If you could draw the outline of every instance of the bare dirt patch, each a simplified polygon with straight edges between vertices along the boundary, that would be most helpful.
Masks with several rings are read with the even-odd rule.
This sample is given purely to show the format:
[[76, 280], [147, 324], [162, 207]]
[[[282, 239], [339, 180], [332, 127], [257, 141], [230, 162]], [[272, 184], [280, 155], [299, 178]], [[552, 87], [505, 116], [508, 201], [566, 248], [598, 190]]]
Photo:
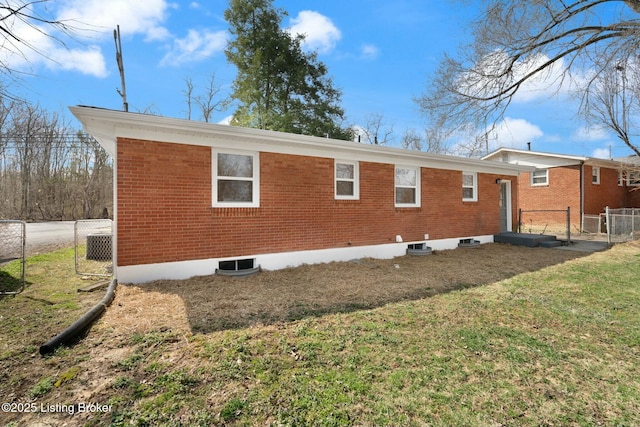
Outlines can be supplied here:
[[207, 333], [227, 329], [243, 328], [258, 324], [266, 325], [310, 316], [372, 308], [399, 301], [419, 299], [446, 292], [492, 283], [522, 273], [536, 270], [586, 255], [575, 252], [541, 248], [530, 248], [501, 244], [487, 244], [475, 249], [465, 248], [446, 251], [437, 251], [427, 256], [406, 256], [388, 260], [365, 259], [304, 266], [275, 271], [263, 271], [251, 277], [235, 278], [216, 276], [203, 276], [181, 281], [169, 280], [156, 281], [140, 285], [119, 285], [116, 298], [103, 319], [103, 323], [138, 332], [165, 327], [199, 333]]

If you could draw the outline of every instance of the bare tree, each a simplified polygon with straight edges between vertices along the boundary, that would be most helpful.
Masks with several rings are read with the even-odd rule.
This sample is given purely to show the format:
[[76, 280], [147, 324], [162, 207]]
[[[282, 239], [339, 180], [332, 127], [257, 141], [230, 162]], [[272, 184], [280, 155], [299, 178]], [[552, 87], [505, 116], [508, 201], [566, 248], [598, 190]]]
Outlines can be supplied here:
[[49, 113], [24, 101], [14, 100], [0, 104], [0, 201], [0, 218], [20, 218], [30, 220], [42, 220], [88, 218], [101, 216], [105, 208], [112, 209], [112, 165], [107, 153], [89, 136], [75, 131], [56, 114]]
[[[17, 55], [23, 58], [28, 58], [28, 50], [44, 57], [49, 57], [39, 47], [22, 38], [16, 31], [17, 28], [26, 28], [30, 31], [42, 34], [58, 45], [66, 48], [65, 42], [56, 34], [73, 37], [74, 29], [69, 23], [58, 20], [48, 15], [50, 9], [45, 6], [53, 0], [5, 0], [0, 3], [0, 46], [5, 53]], [[10, 81], [15, 81], [21, 73], [6, 63], [0, 61], [0, 76]], [[4, 96], [12, 96], [5, 85], [0, 85], [0, 93]]]
[[211, 121], [214, 112], [225, 111], [228, 101], [220, 96], [222, 89], [220, 85], [216, 83], [215, 73], [211, 73], [204, 90], [200, 95], [195, 95], [195, 86], [191, 77], [184, 78], [186, 88], [183, 92], [185, 96], [187, 107], [187, 119], [192, 120], [192, 112], [194, 104], [196, 105], [200, 114], [200, 119], [207, 123]]
[[194, 87], [193, 81], [191, 77], [186, 77], [184, 80], [186, 88], [183, 92], [185, 96], [186, 100], [187, 110], [187, 120], [191, 120], [192, 110]]
[[[580, 87], [585, 97], [593, 90], [596, 77], [615, 64], [628, 62], [633, 58], [637, 58], [640, 47], [640, 0], [573, 0], [569, 1], [547, 0], [534, 1], [526, 0], [487, 0], [484, 13], [473, 26], [474, 42], [461, 48], [459, 57], [446, 56], [435, 74], [428, 91], [416, 101], [427, 118], [435, 122], [446, 116], [446, 125], [452, 129], [472, 123], [481, 129], [483, 123], [495, 123], [501, 119], [514, 96], [528, 84], [546, 82], [551, 87], [558, 89], [569, 82]], [[640, 155], [638, 145], [630, 142], [628, 147]], [[591, 76], [583, 80], [573, 79], [576, 75]]]
[[384, 145], [393, 141], [394, 137], [394, 130], [393, 125], [386, 125], [383, 113], [372, 113], [367, 115], [365, 125], [359, 130], [362, 132], [360, 142], [364, 142], [376, 145]]
[[195, 97], [195, 101], [200, 110], [202, 119], [207, 123], [211, 120], [213, 112], [218, 111], [224, 110], [225, 100], [218, 97], [221, 92], [221, 86], [215, 83], [215, 73], [211, 73], [203, 94]]
[[629, 147], [634, 147], [634, 140], [638, 135], [638, 122], [634, 121], [640, 111], [640, 70], [637, 63], [633, 64], [621, 62], [616, 64], [612, 64], [595, 79], [590, 92], [584, 99], [582, 110], [589, 122], [610, 130]]
[[408, 129], [403, 133], [401, 144], [402, 148], [411, 150], [422, 151], [424, 144], [424, 140], [418, 132], [414, 129]]

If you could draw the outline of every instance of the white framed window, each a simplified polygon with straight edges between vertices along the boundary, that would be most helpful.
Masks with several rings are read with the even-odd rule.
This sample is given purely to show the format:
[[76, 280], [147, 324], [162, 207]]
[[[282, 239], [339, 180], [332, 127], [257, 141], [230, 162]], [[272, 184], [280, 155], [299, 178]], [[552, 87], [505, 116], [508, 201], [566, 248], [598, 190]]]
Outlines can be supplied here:
[[600, 185], [600, 167], [594, 166], [592, 166], [592, 184]]
[[335, 199], [350, 200], [355, 200], [359, 199], [359, 162], [335, 160], [334, 177], [335, 178], [334, 191]]
[[535, 169], [531, 174], [531, 185], [534, 186], [541, 186], [548, 185], [549, 181], [548, 176], [548, 169]]
[[624, 175], [622, 170], [618, 170], [618, 186], [623, 186], [624, 184]]
[[627, 174], [627, 186], [640, 186], [640, 171], [629, 171]]
[[396, 166], [395, 169], [395, 207], [420, 207], [420, 168]]
[[474, 202], [478, 201], [478, 196], [477, 173], [471, 172], [463, 172], [462, 177], [462, 195], [463, 201]]
[[212, 150], [213, 207], [259, 207], [260, 198], [259, 193], [259, 176], [259, 153], [238, 151], [222, 151]]

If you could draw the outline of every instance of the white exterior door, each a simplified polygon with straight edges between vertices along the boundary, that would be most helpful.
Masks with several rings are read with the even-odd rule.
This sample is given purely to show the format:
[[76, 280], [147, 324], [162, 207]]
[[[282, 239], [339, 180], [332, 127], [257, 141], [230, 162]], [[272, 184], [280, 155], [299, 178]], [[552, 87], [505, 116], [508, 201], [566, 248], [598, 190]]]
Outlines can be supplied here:
[[508, 231], [512, 231], [512, 213], [511, 196], [511, 181], [506, 180], [502, 180], [500, 183], [499, 210], [500, 220], [500, 232]]

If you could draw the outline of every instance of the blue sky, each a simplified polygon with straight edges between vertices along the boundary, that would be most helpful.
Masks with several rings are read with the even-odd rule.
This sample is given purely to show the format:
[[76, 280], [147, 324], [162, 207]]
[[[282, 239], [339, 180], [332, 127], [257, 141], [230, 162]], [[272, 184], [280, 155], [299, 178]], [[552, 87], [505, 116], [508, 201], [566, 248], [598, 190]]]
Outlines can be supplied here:
[[[65, 39], [66, 49], [34, 32], [15, 26], [15, 32], [36, 46], [45, 57], [24, 49], [21, 56], [2, 52], [0, 59], [14, 68], [24, 72], [11, 86], [12, 92], [72, 119], [65, 107], [80, 104], [116, 109], [122, 109], [122, 101], [116, 90], [121, 85], [116, 63], [113, 29], [120, 24], [129, 110], [180, 118], [186, 118], [185, 78], [192, 78], [196, 93], [203, 91], [212, 72], [223, 94], [228, 96], [236, 69], [227, 62], [223, 51], [229, 34], [223, 15], [227, 1], [149, 0], [54, 0], [46, 5], [52, 15], [82, 28], [74, 40]], [[326, 64], [335, 86], [343, 91], [342, 104], [346, 112], [348, 125], [363, 125], [371, 115], [382, 115], [387, 128], [392, 126], [396, 145], [407, 128], [422, 132], [424, 122], [413, 99], [425, 91], [429, 77], [445, 52], [454, 55], [460, 44], [469, 41], [469, 23], [480, 15], [479, 1], [456, 2], [429, 0], [275, 0], [274, 5], [287, 11], [283, 26], [307, 35], [306, 48], [318, 50], [320, 60]], [[498, 132], [490, 141], [491, 150], [501, 146], [523, 148], [531, 141], [533, 150], [608, 158], [610, 146], [613, 157], [631, 154], [614, 136], [597, 129], [590, 129], [576, 116], [577, 102], [564, 95], [563, 90], [550, 99], [546, 90], [535, 89], [521, 96], [511, 105]], [[229, 110], [214, 114], [213, 121], [222, 122], [233, 112]]]

